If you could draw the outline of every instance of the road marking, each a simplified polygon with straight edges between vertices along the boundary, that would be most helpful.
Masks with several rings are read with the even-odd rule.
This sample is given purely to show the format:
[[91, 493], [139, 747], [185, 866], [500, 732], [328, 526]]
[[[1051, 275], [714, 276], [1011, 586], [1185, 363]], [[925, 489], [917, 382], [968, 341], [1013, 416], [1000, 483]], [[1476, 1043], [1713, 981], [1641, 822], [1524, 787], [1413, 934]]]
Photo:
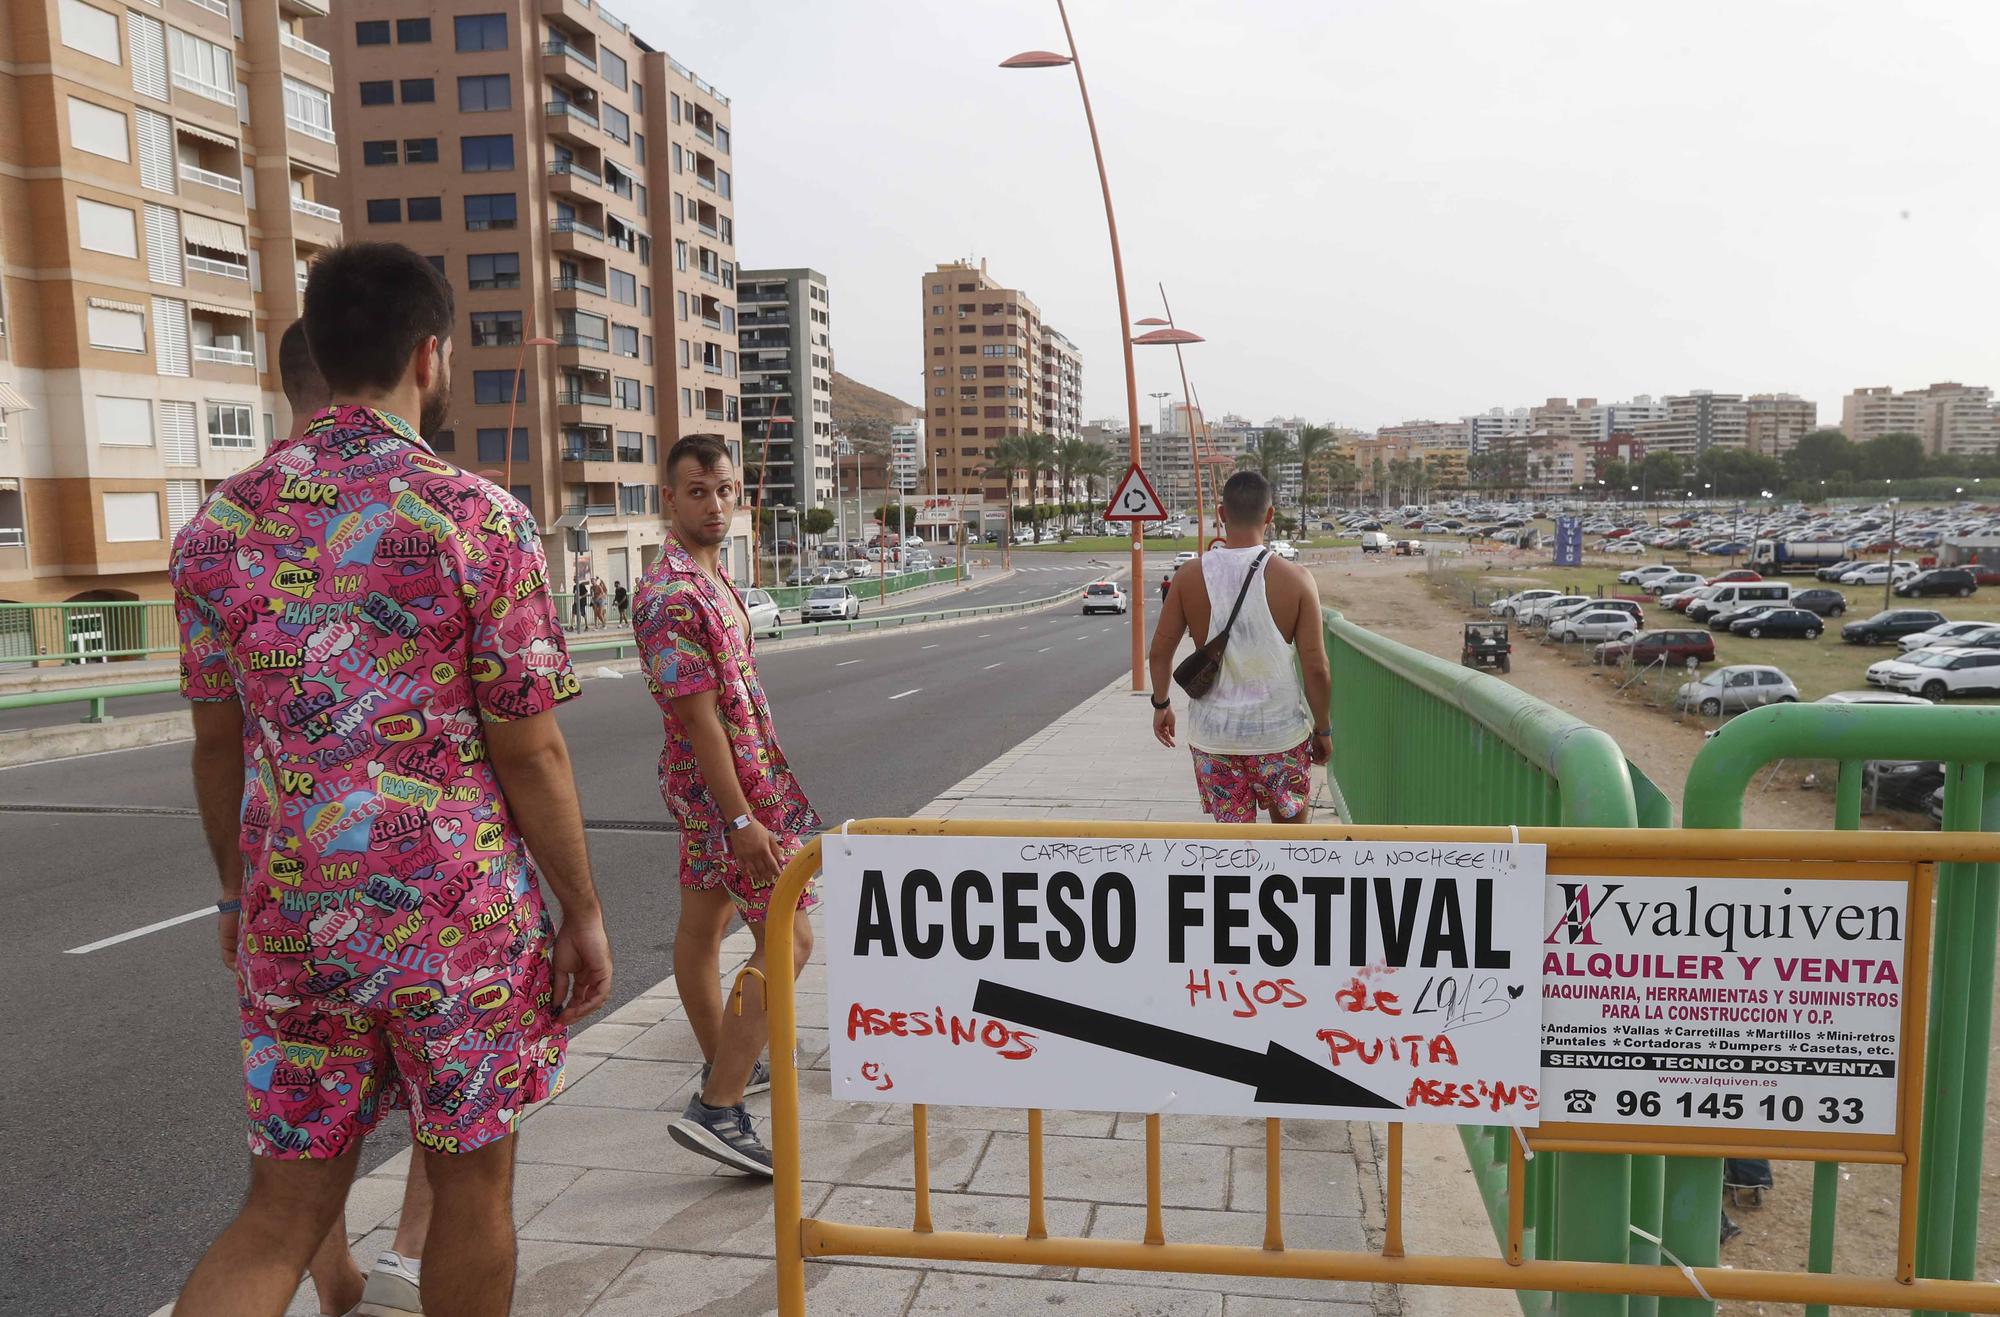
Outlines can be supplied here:
[[859, 659], [851, 660], [838, 662], [833, 666], [847, 666], [861, 662], [863, 661]]
[[1037, 653], [1047, 653], [1051, 647], [1043, 647], [1040, 649], [1038, 649]]
[[990, 671], [1003, 665], [1004, 661], [1002, 662], [997, 662], [986, 666], [983, 670]]
[[921, 649], [926, 650], [938, 648], [938, 644], [934, 643], [921, 646]]
[[922, 688], [914, 688], [889, 697], [891, 701], [898, 700], [920, 692]]
[[974, 638], [988, 638], [993, 633], [980, 633]]
[[1028, 624], [1022, 624], [1016, 629], [1024, 630], [1029, 628]]
[[87, 954], [158, 931], [217, 914], [215, 906], [209, 905], [188, 913], [151, 924], [117, 935], [67, 950], [65, 954], [78, 955]]

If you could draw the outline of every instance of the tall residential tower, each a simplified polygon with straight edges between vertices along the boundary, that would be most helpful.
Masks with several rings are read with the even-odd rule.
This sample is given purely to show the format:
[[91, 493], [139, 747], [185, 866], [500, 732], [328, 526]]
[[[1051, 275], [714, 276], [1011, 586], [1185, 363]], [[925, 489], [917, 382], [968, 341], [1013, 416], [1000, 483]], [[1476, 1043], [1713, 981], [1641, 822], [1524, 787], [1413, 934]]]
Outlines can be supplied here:
[[805, 508], [828, 506], [833, 495], [832, 359], [830, 341], [830, 297], [825, 275], [806, 268], [738, 271], [738, 330], [742, 380], [743, 434], [750, 465], [762, 465], [768, 436], [770, 468], [765, 480], [769, 504]]

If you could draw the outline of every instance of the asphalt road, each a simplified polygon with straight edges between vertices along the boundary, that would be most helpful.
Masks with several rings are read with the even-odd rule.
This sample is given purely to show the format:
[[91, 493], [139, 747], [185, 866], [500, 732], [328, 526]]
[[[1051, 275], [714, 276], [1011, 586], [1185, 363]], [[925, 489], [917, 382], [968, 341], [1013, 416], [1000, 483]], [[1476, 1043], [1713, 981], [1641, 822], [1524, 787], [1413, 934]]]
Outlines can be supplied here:
[[[245, 1177], [234, 985], [216, 961], [213, 924], [206, 916], [79, 956], [67, 950], [206, 907], [216, 883], [193, 811], [183, 743], [0, 771], [0, 916], [15, 952], [0, 958], [0, 991], [18, 1005], [0, 1019], [10, 1082], [0, 1085], [0, 1136], [6, 1144], [9, 1228], [0, 1234], [0, 1313], [131, 1314], [164, 1302], [237, 1205]], [[1060, 609], [945, 628], [769, 651], [759, 663], [787, 753], [826, 819], [908, 814], [1072, 707], [1126, 669], [1129, 620]], [[596, 875], [617, 957], [614, 1008], [670, 974], [677, 846], [657, 791], [658, 713], [640, 677], [598, 678], [586, 662], [584, 694], [561, 712], [582, 792]], [[994, 598], [1037, 598], [1094, 578], [1100, 567], [1050, 554], [1066, 570], [1022, 574], [992, 587]], [[408, 1139], [393, 1117], [363, 1155], [364, 1168], [380, 1164]]]
[[[941, 609], [999, 605], [1042, 599], [1082, 585], [1115, 568], [1113, 557], [1024, 552], [1015, 556], [1016, 573], [1004, 579], [975, 583], [962, 592], [936, 595], [912, 602], [892, 595], [885, 605], [864, 604], [864, 617], [869, 620], [908, 615]], [[69, 703], [0, 711], [0, 732], [72, 722], [81, 717], [85, 706]], [[129, 697], [108, 702], [107, 709], [116, 718], [175, 710], [184, 704], [176, 694]], [[130, 678], [116, 664], [102, 667], [102, 681], [156, 680], [172, 674], [158, 669]], [[572, 640], [597, 639], [601, 633], [572, 633]], [[994, 574], [998, 574], [999, 550], [993, 550]], [[787, 622], [796, 626], [796, 615], [787, 614]]]

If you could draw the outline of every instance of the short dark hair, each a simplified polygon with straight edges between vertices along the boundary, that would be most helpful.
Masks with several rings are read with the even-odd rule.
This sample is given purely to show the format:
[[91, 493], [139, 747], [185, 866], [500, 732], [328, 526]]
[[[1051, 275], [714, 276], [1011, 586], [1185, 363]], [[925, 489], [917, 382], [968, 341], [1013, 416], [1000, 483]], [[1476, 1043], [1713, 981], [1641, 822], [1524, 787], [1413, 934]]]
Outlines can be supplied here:
[[288, 403], [295, 415], [313, 412], [325, 407], [331, 399], [328, 386], [314, 359], [309, 345], [303, 320], [295, 320], [282, 335], [279, 350], [279, 362], [281, 381]]
[[720, 436], [708, 433], [696, 433], [683, 436], [672, 445], [667, 457], [667, 475], [669, 485], [677, 484], [677, 476], [680, 465], [684, 459], [693, 458], [702, 472], [712, 471], [720, 462], [733, 459], [729, 448]]
[[394, 388], [403, 377], [415, 352], [429, 337], [450, 338], [454, 314], [452, 289], [438, 270], [408, 247], [390, 243], [353, 243], [326, 252], [311, 264], [304, 300], [304, 323], [312, 356], [332, 393], [382, 393]]
[[1238, 471], [1228, 479], [1222, 489], [1222, 509], [1225, 520], [1232, 524], [1243, 525], [1261, 522], [1266, 512], [1272, 505], [1272, 490], [1269, 481], [1259, 472], [1252, 470]]

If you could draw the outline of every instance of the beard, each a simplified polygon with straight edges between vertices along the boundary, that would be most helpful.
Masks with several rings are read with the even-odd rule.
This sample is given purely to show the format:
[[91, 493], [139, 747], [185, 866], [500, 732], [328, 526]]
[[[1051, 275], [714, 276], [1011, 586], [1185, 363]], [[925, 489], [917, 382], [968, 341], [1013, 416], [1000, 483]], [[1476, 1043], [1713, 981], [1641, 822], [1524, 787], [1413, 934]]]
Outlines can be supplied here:
[[449, 381], [440, 381], [434, 390], [422, 398], [418, 426], [419, 435], [430, 443], [444, 428], [450, 414], [452, 400]]

